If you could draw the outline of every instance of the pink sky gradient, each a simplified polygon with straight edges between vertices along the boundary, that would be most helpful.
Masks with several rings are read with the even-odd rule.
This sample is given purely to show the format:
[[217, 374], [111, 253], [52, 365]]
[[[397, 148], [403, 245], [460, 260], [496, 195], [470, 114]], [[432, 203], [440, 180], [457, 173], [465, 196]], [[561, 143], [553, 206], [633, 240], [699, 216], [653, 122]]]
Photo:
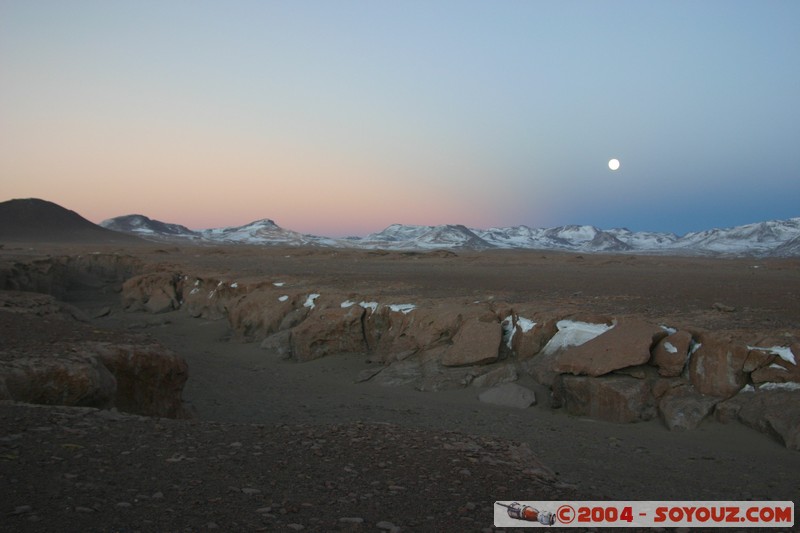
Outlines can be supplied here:
[[[565, 2], [553, 0], [501, 3], [443, 0], [432, 2], [311, 1], [127, 2], [12, 0], [0, 3], [0, 200], [37, 197], [57, 203], [94, 221], [134, 213], [196, 229], [239, 225], [267, 217], [288, 229], [325, 236], [365, 235], [395, 223], [430, 225], [449, 223], [479, 228], [519, 225], [539, 227], [580, 224], [678, 233], [797, 216], [800, 193], [797, 92], [800, 85], [800, 2]], [[607, 170], [610, 157], [621, 159], [620, 171]]]

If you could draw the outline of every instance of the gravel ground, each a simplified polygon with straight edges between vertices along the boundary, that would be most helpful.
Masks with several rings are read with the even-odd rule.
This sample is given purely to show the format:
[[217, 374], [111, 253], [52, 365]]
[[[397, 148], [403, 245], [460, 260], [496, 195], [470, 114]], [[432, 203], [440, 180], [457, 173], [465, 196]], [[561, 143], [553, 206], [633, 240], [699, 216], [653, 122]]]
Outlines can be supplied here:
[[267, 531], [484, 531], [492, 525], [492, 499], [524, 498], [530, 500], [576, 499], [576, 488], [558, 482], [552, 472], [536, 460], [527, 445], [452, 432], [414, 430], [387, 424], [355, 423], [322, 426], [292, 425], [266, 426], [148, 418], [86, 408], [44, 407], [7, 403], [0, 404], [0, 479], [4, 488], [2, 531], [196, 531], [205, 529]]

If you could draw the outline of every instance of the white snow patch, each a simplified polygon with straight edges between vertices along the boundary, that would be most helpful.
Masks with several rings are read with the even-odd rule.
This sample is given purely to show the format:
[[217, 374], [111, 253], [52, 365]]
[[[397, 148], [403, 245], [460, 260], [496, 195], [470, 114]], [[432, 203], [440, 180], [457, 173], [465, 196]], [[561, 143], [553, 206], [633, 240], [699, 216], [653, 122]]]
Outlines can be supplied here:
[[790, 347], [775, 346], [771, 347], [766, 347], [746, 346], [750, 350], [758, 350], [767, 352], [778, 356], [782, 359], [796, 366], [796, 360], [794, 355], [792, 352]]
[[800, 383], [792, 382], [779, 383], [771, 382], [761, 384], [758, 388], [760, 390], [800, 390]]
[[536, 323], [523, 317], [518, 317], [514, 320], [513, 315], [509, 315], [500, 323], [503, 331], [503, 341], [509, 349], [512, 348], [512, 341], [518, 326], [523, 334], [529, 332], [535, 327]]
[[613, 325], [588, 323], [584, 322], [567, 320], [561, 320], [556, 324], [559, 331], [552, 337], [542, 350], [543, 355], [549, 355], [568, 347], [581, 345], [591, 340], [613, 328]]
[[194, 284], [195, 287], [198, 287], [200, 285], [200, 281], [201, 280], [197, 279]]
[[307, 298], [303, 305], [308, 308], [313, 309], [315, 308], [315, 300], [321, 295], [317, 293], [311, 293]]
[[748, 393], [755, 392], [755, 387], [754, 389], [753, 385], [748, 384], [739, 391], [739, 393]]
[[501, 322], [501, 326], [503, 333], [502, 339], [508, 348], [511, 349], [513, 337], [516, 331], [516, 325], [513, 321], [513, 316], [509, 315]]
[[195, 287], [191, 289], [190, 294], [195, 294], [199, 292], [199, 289]]
[[678, 350], [674, 345], [669, 342], [665, 342], [664, 345], [665, 350], [669, 353], [673, 353], [673, 354], [678, 352]]
[[677, 333], [677, 329], [664, 325], [659, 326], [669, 335], [673, 335], [673, 334]]
[[238, 283], [236, 282], [230, 284], [230, 288], [238, 288]]
[[283, 287], [285, 284], [285, 282], [273, 282], [273, 285], [277, 287]]
[[345, 301], [340, 304], [341, 309], [342, 308], [348, 308], [353, 306], [354, 304], [355, 306], [355, 302], [348, 300]]
[[283, 295], [278, 298], [278, 301], [283, 302], [287, 301], [289, 298], [289, 296], [287, 295]]
[[400, 312], [404, 314], [407, 314], [415, 309], [417, 305], [411, 304], [393, 304], [388, 306], [392, 312]]
[[369, 302], [363, 301], [358, 304], [363, 308], [366, 309], [370, 309], [373, 313], [377, 310], [378, 304], [379, 306], [378, 302]]
[[216, 290], [211, 290], [213, 291], [209, 291], [208, 298], [208, 299], [212, 299], [214, 297]]
[[517, 325], [521, 328], [522, 333], [526, 333], [532, 330], [536, 326], [536, 322], [530, 320], [520, 316], [517, 319]]

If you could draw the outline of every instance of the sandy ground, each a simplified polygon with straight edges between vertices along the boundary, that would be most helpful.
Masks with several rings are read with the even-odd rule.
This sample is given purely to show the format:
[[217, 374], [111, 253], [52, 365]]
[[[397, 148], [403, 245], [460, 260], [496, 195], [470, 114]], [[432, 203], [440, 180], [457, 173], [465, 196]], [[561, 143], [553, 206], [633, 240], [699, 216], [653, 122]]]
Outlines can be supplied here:
[[[495, 407], [478, 402], [476, 389], [426, 393], [407, 388], [353, 382], [355, 377], [367, 364], [364, 354], [341, 354], [302, 364], [281, 360], [255, 345], [231, 341], [227, 322], [194, 319], [179, 311], [161, 315], [121, 312], [116, 295], [88, 291], [72, 293], [73, 304], [88, 309], [112, 304], [112, 315], [97, 321], [98, 326], [141, 330], [187, 358], [191, 373], [183, 396], [200, 421], [252, 424], [303, 424], [311, 427], [355, 423], [387, 423], [414, 431], [451, 431], [527, 443], [538, 459], [586, 499], [694, 500], [800, 500], [800, 455], [766, 436], [737, 424], [724, 425], [708, 419], [694, 432], [669, 432], [659, 420], [623, 426], [574, 417], [541, 404], [524, 410]], [[800, 260], [722, 259], [558, 254], [537, 252], [445, 253], [416, 253], [246, 248], [160, 247], [145, 247], [135, 253], [141, 257], [199, 271], [223, 273], [234, 279], [312, 281], [319, 287], [398, 296], [492, 298], [512, 302], [535, 302], [542, 311], [565, 308], [601, 314], [639, 314], [668, 324], [759, 332], [789, 331], [796, 334], [800, 318]], [[737, 310], [723, 313], [711, 308], [717, 301]], [[2, 254], [37, 255], [41, 250], [6, 251]], [[536, 499], [524, 494], [511, 496], [497, 494], [496, 498]], [[467, 483], [484, 484], [490, 481], [474, 478]], [[406, 530], [434, 530], [419, 525]], [[520, 383], [536, 387], [527, 377]]]

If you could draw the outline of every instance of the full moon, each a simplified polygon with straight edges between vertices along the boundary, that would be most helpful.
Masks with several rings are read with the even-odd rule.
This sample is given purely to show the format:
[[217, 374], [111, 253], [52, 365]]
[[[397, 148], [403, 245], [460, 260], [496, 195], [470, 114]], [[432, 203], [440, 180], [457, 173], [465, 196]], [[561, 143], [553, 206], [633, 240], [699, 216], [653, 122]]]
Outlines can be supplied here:
[[620, 167], [620, 163], [618, 159], [614, 158], [609, 160], [608, 165], [609, 169], [613, 171], [617, 171]]

